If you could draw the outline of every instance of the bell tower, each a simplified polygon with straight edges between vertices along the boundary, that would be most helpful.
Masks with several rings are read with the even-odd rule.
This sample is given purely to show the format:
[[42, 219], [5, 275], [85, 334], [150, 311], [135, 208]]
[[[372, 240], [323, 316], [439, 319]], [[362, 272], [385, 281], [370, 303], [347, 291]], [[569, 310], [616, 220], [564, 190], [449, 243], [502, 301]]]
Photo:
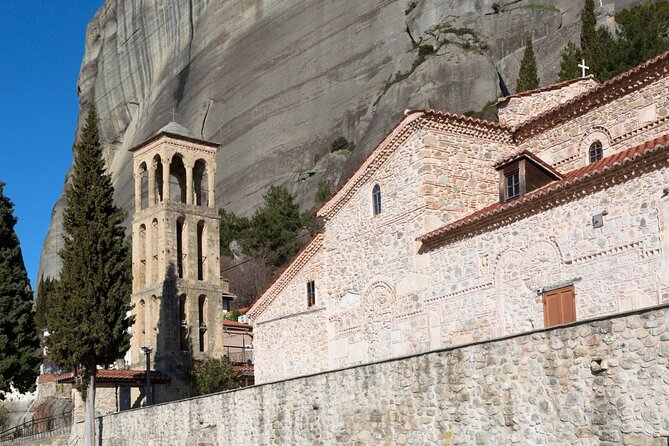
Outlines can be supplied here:
[[146, 363], [141, 348], [146, 346], [152, 349], [152, 368], [169, 376], [172, 380], [168, 391], [154, 390], [155, 402], [190, 396], [190, 371], [194, 360], [222, 354], [221, 335], [223, 315], [221, 298], [223, 289], [219, 269], [219, 218], [215, 203], [216, 144], [199, 139], [178, 123], [171, 122], [150, 139], [132, 149], [135, 184], [135, 211], [132, 223], [132, 255], [133, 291], [131, 300], [134, 307], [135, 322], [132, 328], [130, 359], [131, 369], [145, 369]]

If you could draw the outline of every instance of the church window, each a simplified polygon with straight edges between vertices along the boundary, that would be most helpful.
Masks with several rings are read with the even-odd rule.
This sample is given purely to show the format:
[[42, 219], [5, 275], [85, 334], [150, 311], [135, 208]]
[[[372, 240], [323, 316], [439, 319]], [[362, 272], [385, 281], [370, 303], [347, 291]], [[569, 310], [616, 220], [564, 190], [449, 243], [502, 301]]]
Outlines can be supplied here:
[[378, 215], [380, 214], [382, 209], [381, 206], [381, 189], [379, 184], [375, 184], [372, 189], [373, 211], [374, 215]]
[[136, 281], [139, 286], [138, 289], [142, 289], [146, 284], [146, 268], [147, 264], [146, 257], [147, 246], [146, 227], [143, 223], [139, 228], [139, 234], [138, 241], [139, 247], [138, 251], [139, 255], [139, 262], [137, 266], [137, 274]]
[[187, 312], [187, 296], [183, 293], [179, 298], [180, 332], [180, 349], [183, 351], [188, 351], [189, 349], [188, 335]]
[[207, 339], [206, 338], [207, 325], [206, 322], [206, 295], [201, 295], [198, 300], [198, 322], [199, 328], [199, 351], [204, 353]]
[[161, 159], [159, 155], [156, 155], [153, 160], [152, 168], [154, 169], [154, 185], [151, 186], [154, 188], [154, 195], [157, 202], [163, 202], [163, 167]]
[[595, 163], [603, 158], [603, 148], [602, 144], [598, 139], [590, 145], [589, 150], [589, 163]]
[[519, 171], [515, 171], [510, 173], [505, 176], [506, 180], [506, 199], [509, 200], [518, 197], [520, 194], [520, 175]]
[[151, 240], [150, 238], [151, 248], [150, 277], [149, 284], [158, 280], [158, 252], [159, 240], [158, 221], [157, 219], [153, 219], [151, 227]]
[[316, 302], [315, 285], [315, 281], [311, 281], [307, 282], [307, 306], [310, 307], [315, 306]]
[[179, 155], [175, 155], [172, 159], [170, 166], [170, 176], [169, 180], [170, 186], [170, 195], [169, 200], [173, 202], [182, 203], [187, 203], [186, 196], [187, 196], [186, 185], [186, 169], [182, 159]]
[[149, 187], [148, 180], [148, 171], [146, 163], [141, 163], [140, 168], [140, 190], [139, 195], [140, 205], [140, 209], [145, 209], [149, 207], [149, 196], [148, 191]]
[[570, 323], [576, 321], [576, 315], [575, 296], [574, 285], [569, 286], [545, 292], [543, 298], [544, 320], [544, 326], [548, 327], [557, 325]]

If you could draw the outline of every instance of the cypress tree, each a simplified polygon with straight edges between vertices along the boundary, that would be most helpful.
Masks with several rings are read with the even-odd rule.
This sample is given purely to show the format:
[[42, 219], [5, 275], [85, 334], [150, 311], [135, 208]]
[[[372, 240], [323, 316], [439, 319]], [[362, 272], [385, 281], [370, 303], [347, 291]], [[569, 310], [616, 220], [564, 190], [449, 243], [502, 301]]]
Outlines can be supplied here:
[[38, 353], [39, 343], [34, 320], [32, 294], [18, 238], [14, 230], [17, 220], [13, 214], [13, 204], [4, 194], [4, 183], [0, 181], [0, 391], [8, 391], [12, 385], [21, 392], [29, 391], [34, 385], [37, 376], [40, 357]]
[[523, 58], [520, 66], [516, 90], [516, 93], [520, 93], [526, 91], [535, 89], [539, 87], [539, 82], [540, 82], [537, 71], [537, 66], [531, 38], [528, 37]]
[[51, 331], [46, 341], [50, 358], [61, 368], [75, 371], [82, 384], [81, 391], [86, 403], [86, 445], [94, 445], [95, 374], [98, 365], [106, 366], [121, 358], [129, 348], [130, 335], [127, 330], [132, 322], [126, 315], [130, 309], [131, 273], [128, 263], [128, 245], [124, 243], [123, 212], [113, 204], [113, 189], [110, 177], [105, 170], [98, 130], [98, 119], [95, 109], [91, 107], [74, 152], [75, 157], [70, 188], [66, 190], [66, 206], [63, 225], [65, 233], [64, 247], [60, 253], [63, 263], [61, 275], [50, 300], [47, 324]]
[[580, 78], [582, 74], [581, 70], [578, 66], [582, 59], [582, 51], [572, 42], [568, 42], [561, 55], [561, 59], [559, 77], [559, 81], [563, 81]]
[[581, 13], [581, 48], [587, 61], [588, 59], [592, 60], [596, 51], [597, 45], [596, 22], [595, 9], [594, 0], [584, 0], [584, 6]]
[[47, 327], [48, 301], [50, 295], [54, 290], [57, 282], [49, 277], [45, 278], [47, 279], [41, 278], [37, 287], [37, 291], [35, 301], [35, 320], [38, 331]]

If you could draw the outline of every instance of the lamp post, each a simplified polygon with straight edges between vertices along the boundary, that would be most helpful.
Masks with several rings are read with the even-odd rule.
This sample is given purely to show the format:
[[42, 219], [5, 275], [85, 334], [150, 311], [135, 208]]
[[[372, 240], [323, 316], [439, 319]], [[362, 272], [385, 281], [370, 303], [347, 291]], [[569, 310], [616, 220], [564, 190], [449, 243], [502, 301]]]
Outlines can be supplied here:
[[153, 401], [151, 382], [150, 357], [152, 350], [151, 346], [142, 346], [141, 350], [146, 356], [146, 401], [145, 406], [152, 405]]

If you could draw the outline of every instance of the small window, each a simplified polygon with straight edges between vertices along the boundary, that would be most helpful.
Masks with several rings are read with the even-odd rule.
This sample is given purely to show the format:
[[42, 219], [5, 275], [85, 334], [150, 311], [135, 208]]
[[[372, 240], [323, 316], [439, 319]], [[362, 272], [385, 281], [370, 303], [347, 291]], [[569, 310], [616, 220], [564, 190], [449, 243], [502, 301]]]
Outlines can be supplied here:
[[570, 323], [576, 321], [575, 291], [573, 285], [549, 291], [545, 293], [543, 298], [544, 318], [544, 326], [548, 327], [557, 325]]
[[379, 215], [381, 212], [381, 192], [380, 185], [376, 184], [375, 184], [372, 191], [373, 205], [373, 209], [374, 215]]
[[520, 176], [519, 171], [516, 171], [506, 175], [506, 199], [508, 200], [520, 196]]
[[594, 163], [602, 159], [603, 157], [603, 148], [602, 143], [598, 140], [597, 140], [590, 145], [589, 150], [589, 161], [590, 163]]
[[316, 304], [315, 287], [315, 283], [314, 281], [310, 281], [308, 282], [307, 283], [307, 301], [308, 307], [312, 307]]

